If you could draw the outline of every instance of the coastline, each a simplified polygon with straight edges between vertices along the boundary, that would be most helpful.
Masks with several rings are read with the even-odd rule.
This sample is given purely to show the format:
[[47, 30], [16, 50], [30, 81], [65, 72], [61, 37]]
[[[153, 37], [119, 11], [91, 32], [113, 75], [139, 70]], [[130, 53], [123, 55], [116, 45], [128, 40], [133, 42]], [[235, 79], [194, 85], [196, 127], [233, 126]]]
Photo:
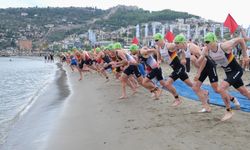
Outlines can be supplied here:
[[[95, 73], [90, 73], [86, 74], [81, 82], [78, 81], [78, 73], [70, 73], [69, 68], [66, 68], [70, 84], [73, 92], [67, 100], [61, 116], [58, 121], [48, 140], [48, 144], [45, 149], [52, 150], [65, 150], [72, 149], [77, 150], [88, 149], [121, 150], [136, 149], [151, 150], [174, 149], [178, 150], [183, 149], [220, 149], [225, 150], [236, 149], [240, 150], [249, 148], [250, 146], [248, 139], [250, 138], [250, 125], [245, 122], [250, 119], [249, 113], [240, 111], [236, 111], [232, 119], [225, 122], [219, 122], [225, 110], [224, 108], [212, 105], [212, 113], [196, 113], [201, 106], [200, 102], [190, 100], [182, 96], [183, 102], [178, 108], [171, 107], [173, 99], [169, 93], [164, 91], [159, 101], [154, 101], [150, 96], [151, 94], [141, 87], [136, 95], [125, 100], [119, 100], [120, 92], [120, 83], [113, 80], [105, 84], [105, 80]], [[132, 94], [129, 88], [128, 89], [128, 95]]]
[[24, 111], [26, 111], [15, 123], [11, 128], [9, 132], [5, 143], [0, 146], [0, 149], [16, 149], [21, 150], [38, 149], [42, 149], [43, 145], [45, 145], [48, 136], [53, 127], [53, 125], [56, 121], [57, 116], [59, 115], [62, 108], [65, 100], [70, 94], [70, 90], [69, 88], [65, 70], [62, 68], [61, 64], [57, 63], [57, 68], [53, 81], [45, 88], [37, 99], [33, 103], [31, 107]]

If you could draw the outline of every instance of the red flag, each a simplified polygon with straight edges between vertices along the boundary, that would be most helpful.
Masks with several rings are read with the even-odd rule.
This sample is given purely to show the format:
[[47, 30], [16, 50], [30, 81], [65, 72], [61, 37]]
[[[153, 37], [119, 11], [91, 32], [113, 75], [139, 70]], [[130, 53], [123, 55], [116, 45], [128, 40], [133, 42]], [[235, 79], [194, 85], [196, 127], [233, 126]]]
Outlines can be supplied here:
[[173, 42], [174, 38], [175, 38], [174, 34], [170, 31], [168, 31], [165, 36], [165, 39], [169, 40], [167, 41], [169, 42]]
[[234, 19], [229, 13], [224, 23], [224, 26], [229, 28], [231, 34], [233, 34], [237, 28], [238, 26], [238, 25]]
[[138, 39], [135, 37], [132, 39], [132, 44], [134, 44], [138, 45], [139, 43]]

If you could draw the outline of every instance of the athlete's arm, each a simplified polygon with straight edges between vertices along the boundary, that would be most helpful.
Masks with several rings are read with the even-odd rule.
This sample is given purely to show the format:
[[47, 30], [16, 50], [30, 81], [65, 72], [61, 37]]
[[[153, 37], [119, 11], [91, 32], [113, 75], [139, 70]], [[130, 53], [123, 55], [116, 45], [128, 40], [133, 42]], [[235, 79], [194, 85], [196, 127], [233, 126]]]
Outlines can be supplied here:
[[186, 58], [185, 51], [183, 50], [181, 50], [181, 64], [185, 65], [186, 63]]
[[207, 47], [204, 47], [198, 60], [197, 59], [197, 64], [200, 64], [198, 70], [197, 69], [197, 74], [195, 78], [196, 79], [198, 79], [201, 73], [205, 67], [206, 61], [207, 61], [205, 57], [206, 56], [208, 55], [208, 51]]
[[120, 51], [118, 51], [118, 55], [122, 60], [121, 61], [116, 63], [116, 67], [124, 66], [128, 64], [128, 61], [124, 53]]
[[242, 54], [245, 59], [247, 56], [247, 49], [246, 44], [244, 38], [238, 38], [240, 37], [236, 38], [235, 38], [225, 42], [221, 44], [221, 47], [224, 51], [229, 53], [230, 52], [231, 52], [234, 47], [238, 44], [240, 44], [240, 45], [242, 49]]

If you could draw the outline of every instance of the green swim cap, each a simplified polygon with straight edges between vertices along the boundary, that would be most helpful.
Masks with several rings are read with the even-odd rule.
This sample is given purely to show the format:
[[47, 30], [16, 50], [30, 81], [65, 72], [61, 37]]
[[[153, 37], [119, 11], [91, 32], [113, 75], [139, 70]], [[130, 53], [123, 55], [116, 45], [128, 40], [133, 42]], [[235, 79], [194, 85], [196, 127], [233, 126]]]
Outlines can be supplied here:
[[97, 53], [101, 51], [102, 50], [98, 47], [95, 49]]
[[106, 47], [105, 45], [104, 50], [109, 50], [107, 45]]
[[186, 39], [184, 35], [183, 34], [179, 34], [174, 38], [174, 42], [178, 43], [182, 43], [186, 42]]
[[139, 48], [140, 47], [135, 44], [132, 44], [130, 47], [130, 51], [132, 52], [136, 52]]
[[107, 47], [108, 50], [113, 50], [114, 49], [113, 44], [109, 44]]
[[163, 40], [164, 38], [162, 34], [158, 33], [156, 33], [153, 37], [154, 40]]
[[105, 46], [101, 46], [100, 49], [103, 50], [105, 49]]
[[119, 49], [123, 48], [122, 47], [122, 46], [118, 41], [116, 44], [115, 42], [113, 46], [114, 50]]
[[217, 41], [217, 38], [215, 34], [211, 32], [208, 32], [205, 36], [204, 38], [204, 42], [208, 41], [209, 42], [213, 42]]

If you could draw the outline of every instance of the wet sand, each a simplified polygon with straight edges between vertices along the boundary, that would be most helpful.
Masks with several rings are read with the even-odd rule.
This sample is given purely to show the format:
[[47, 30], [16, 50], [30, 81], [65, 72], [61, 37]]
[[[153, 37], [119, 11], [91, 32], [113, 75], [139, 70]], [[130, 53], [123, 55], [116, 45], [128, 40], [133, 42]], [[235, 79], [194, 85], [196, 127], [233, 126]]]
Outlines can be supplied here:
[[[46, 149], [51, 150], [100, 150], [161, 150], [165, 149], [174, 150], [184, 150], [188, 149], [193, 150], [208, 150], [212, 149], [229, 150], [244, 150], [250, 148], [250, 125], [248, 122], [250, 118], [250, 114], [240, 111], [236, 111], [232, 119], [225, 122], [219, 122], [225, 111], [224, 108], [212, 105], [212, 113], [203, 113], [205, 114], [196, 113], [201, 107], [201, 103], [183, 98], [183, 102], [179, 107], [175, 108], [171, 107], [173, 99], [169, 93], [164, 91], [159, 101], [152, 100], [151, 94], [141, 87], [136, 95], [125, 100], [119, 100], [121, 92], [120, 83], [112, 79], [109, 83], [105, 83], [105, 79], [94, 73], [85, 75], [82, 81], [78, 82], [79, 73], [71, 73], [67, 67], [66, 68], [71, 88], [73, 92], [65, 104], [64, 110], [48, 141], [49, 141]], [[245, 74], [243, 78], [249, 82]], [[128, 88], [129, 96], [132, 91]], [[171, 70], [164, 69], [165, 73]], [[191, 76], [195, 73], [190, 73]]]

